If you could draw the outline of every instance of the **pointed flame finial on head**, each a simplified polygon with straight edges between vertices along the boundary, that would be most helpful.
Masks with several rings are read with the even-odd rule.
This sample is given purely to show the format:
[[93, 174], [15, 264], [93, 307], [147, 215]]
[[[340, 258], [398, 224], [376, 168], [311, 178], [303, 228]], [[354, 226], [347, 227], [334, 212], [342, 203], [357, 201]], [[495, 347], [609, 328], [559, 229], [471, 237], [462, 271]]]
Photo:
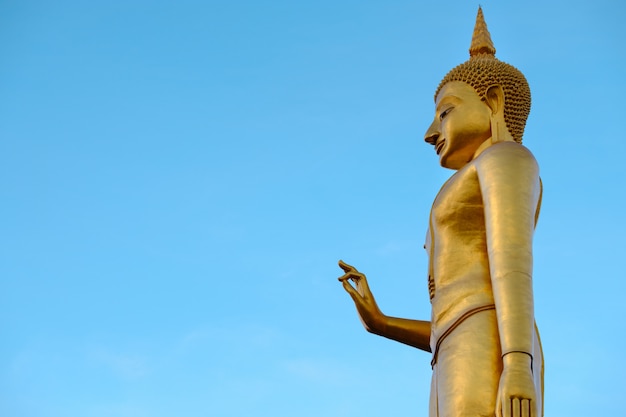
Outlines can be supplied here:
[[481, 55], [487, 54], [495, 57], [496, 50], [491, 39], [491, 37], [486, 25], [481, 7], [479, 6], [474, 30], [471, 45], [469, 50], [471, 58]]
[[531, 100], [530, 89], [526, 79], [522, 73], [514, 67], [497, 59], [494, 55], [496, 51], [486, 26], [481, 8], [479, 7], [468, 60], [449, 71], [438, 86], [434, 96], [435, 102], [443, 86], [452, 81], [460, 81], [470, 85], [484, 101], [489, 88], [497, 84], [503, 88], [504, 94], [504, 115], [506, 126], [516, 142], [521, 144], [526, 121], [530, 110]]

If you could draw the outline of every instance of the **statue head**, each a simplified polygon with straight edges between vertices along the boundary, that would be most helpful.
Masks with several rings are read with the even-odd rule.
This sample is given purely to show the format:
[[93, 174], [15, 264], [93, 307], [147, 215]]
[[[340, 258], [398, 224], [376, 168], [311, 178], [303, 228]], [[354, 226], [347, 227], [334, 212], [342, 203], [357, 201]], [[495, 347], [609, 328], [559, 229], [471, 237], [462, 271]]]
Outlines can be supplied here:
[[499, 86], [503, 100], [502, 117], [509, 134], [516, 142], [521, 143], [526, 121], [530, 111], [531, 98], [528, 84], [523, 74], [514, 67], [495, 58], [496, 51], [487, 28], [481, 8], [479, 7], [470, 50], [470, 59], [454, 68], [445, 76], [439, 85], [435, 94], [435, 101], [445, 85], [451, 82], [458, 81], [465, 83], [472, 87], [481, 100], [490, 106], [488, 97], [493, 88]]

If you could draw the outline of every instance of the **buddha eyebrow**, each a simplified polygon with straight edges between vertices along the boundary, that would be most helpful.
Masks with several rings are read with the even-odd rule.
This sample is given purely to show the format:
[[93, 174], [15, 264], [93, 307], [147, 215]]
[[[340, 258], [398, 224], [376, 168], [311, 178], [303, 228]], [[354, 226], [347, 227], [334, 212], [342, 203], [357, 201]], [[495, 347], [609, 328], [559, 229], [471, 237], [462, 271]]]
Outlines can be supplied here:
[[462, 99], [456, 96], [452, 95], [445, 95], [437, 105], [436, 109], [438, 110], [444, 105], [449, 103], [447, 102], [457, 103], [462, 101]]

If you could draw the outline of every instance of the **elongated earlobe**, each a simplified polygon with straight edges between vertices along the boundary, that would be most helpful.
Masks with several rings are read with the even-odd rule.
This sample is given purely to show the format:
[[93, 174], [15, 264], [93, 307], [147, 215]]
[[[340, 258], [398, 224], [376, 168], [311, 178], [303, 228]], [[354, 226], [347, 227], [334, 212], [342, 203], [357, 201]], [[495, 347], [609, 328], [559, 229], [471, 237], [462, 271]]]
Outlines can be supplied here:
[[514, 140], [507, 127], [504, 117], [505, 96], [502, 87], [498, 84], [489, 87], [486, 92], [485, 97], [485, 101], [491, 110], [491, 139], [494, 144], [499, 142], [510, 141]]
[[513, 140], [508, 131], [505, 125], [501, 119], [492, 115], [491, 120], [491, 138], [492, 144], [509, 140]]

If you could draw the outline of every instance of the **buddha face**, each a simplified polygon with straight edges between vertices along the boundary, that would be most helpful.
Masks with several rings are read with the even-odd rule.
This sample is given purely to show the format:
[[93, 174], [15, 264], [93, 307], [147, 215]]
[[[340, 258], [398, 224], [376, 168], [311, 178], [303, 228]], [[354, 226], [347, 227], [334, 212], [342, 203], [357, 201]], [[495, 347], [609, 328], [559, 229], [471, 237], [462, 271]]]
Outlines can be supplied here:
[[436, 110], [434, 120], [425, 135], [425, 141], [434, 146], [443, 167], [458, 170], [473, 159], [475, 153], [480, 145], [491, 137], [491, 109], [480, 97], [470, 85], [460, 81], [451, 81], [443, 86], [436, 98]]

